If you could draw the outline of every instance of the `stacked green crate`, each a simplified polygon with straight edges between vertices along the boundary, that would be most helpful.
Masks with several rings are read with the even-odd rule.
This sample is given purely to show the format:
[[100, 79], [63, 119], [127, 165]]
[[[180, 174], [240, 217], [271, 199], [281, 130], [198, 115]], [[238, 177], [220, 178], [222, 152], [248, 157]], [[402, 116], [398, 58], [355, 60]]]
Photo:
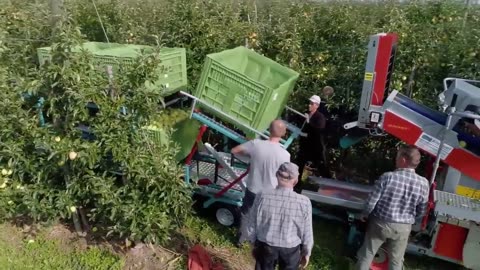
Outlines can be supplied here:
[[[158, 80], [153, 83], [147, 83], [147, 87], [155, 91], [160, 91], [163, 96], [172, 94], [187, 87], [186, 49], [182, 48], [162, 48], [160, 51], [160, 57], [161, 63], [157, 70]], [[78, 52], [82, 49], [86, 50], [92, 53], [94, 57], [94, 61], [98, 66], [102, 66], [110, 65], [115, 68], [121, 65], [126, 66], [132, 63], [140, 55], [142, 49], [146, 53], [153, 53], [154, 48], [149, 46], [126, 44], [92, 42], [87, 42], [80, 46], [72, 49], [73, 52]], [[51, 59], [51, 47], [44, 47], [37, 50], [40, 65]]]
[[[272, 60], [244, 47], [239, 47], [218, 53], [207, 55], [201, 77], [196, 89], [195, 96], [216, 109], [228, 115], [232, 120], [219, 114], [215, 115], [223, 120], [235, 124], [241, 123], [259, 131], [263, 131], [267, 129], [271, 121], [278, 117], [284, 109], [289, 95], [292, 91], [299, 76], [297, 72], [283, 66]], [[209, 113], [216, 114], [211, 109]]]

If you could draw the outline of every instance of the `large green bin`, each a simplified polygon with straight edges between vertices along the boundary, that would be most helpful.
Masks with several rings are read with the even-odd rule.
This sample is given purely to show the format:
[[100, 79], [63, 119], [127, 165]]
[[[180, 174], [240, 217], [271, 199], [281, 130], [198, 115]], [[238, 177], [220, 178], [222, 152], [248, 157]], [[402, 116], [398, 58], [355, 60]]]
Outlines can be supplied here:
[[[233, 118], [233, 121], [219, 114], [215, 116], [233, 124], [241, 123], [259, 131], [263, 131], [267, 129], [271, 121], [278, 117], [284, 108], [288, 97], [294, 87], [299, 75], [298, 73], [270, 59], [244, 47], [238, 47], [233, 49], [207, 55], [202, 74], [194, 95], [204, 102]], [[209, 113], [216, 114], [211, 109]]]
[[[147, 87], [155, 91], [160, 91], [163, 96], [169, 95], [187, 87], [186, 49], [182, 48], [162, 48], [160, 51], [160, 57], [161, 63], [158, 68], [157, 73], [159, 77], [153, 84], [147, 84]], [[120, 65], [124, 66], [133, 63], [136, 57], [140, 56], [142, 48], [147, 53], [153, 52], [154, 48], [149, 46], [128, 44], [107, 43], [95, 42], [87, 42], [80, 46], [72, 49], [73, 52], [80, 52], [81, 49], [87, 50], [93, 54], [94, 62], [99, 66], [112, 65], [114, 69]], [[51, 59], [50, 47], [44, 47], [37, 50], [40, 65], [43, 65], [46, 61]]]

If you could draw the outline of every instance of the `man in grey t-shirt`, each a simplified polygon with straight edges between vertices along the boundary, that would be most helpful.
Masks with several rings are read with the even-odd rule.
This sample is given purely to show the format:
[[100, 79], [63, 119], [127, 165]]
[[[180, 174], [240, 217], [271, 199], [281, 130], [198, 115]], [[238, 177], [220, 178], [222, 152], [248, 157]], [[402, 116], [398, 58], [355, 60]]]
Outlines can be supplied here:
[[290, 162], [290, 155], [283, 147], [280, 142], [281, 138], [286, 134], [286, 124], [281, 120], [274, 120], [270, 125], [270, 138], [266, 140], [255, 139], [247, 142], [232, 149], [231, 153], [234, 155], [247, 155], [250, 159], [249, 172], [246, 178], [246, 190], [241, 209], [242, 216], [240, 229], [239, 244], [247, 240], [247, 236], [246, 231], [247, 225], [245, 221], [247, 215], [255, 199], [255, 195], [262, 191], [276, 188], [278, 182], [276, 177], [276, 173], [281, 164], [286, 162]]

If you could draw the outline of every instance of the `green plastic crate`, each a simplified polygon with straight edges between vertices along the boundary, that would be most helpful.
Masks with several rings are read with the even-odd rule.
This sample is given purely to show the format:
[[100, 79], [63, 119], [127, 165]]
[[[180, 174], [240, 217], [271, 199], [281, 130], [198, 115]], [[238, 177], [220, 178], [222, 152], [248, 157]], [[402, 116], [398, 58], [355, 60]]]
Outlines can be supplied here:
[[[149, 83], [145, 86], [154, 91], [162, 91], [162, 96], [167, 96], [187, 87], [186, 49], [182, 48], [161, 48], [160, 53], [161, 63], [158, 68], [158, 79], [153, 84]], [[78, 53], [82, 48], [90, 52], [94, 55], [94, 61], [98, 66], [102, 66], [110, 65], [115, 68], [121, 65], [125, 66], [133, 63], [134, 59], [140, 55], [142, 48], [146, 53], [153, 52], [154, 48], [149, 46], [139, 45], [93, 42], [88, 42], [79, 47], [72, 50]], [[50, 51], [50, 47], [46, 47], [37, 49], [40, 65], [51, 59]]]
[[[283, 66], [272, 60], [244, 47], [239, 47], [223, 51], [219, 53], [209, 54], [206, 59], [200, 80], [194, 95], [211, 106], [221, 111], [234, 119], [234, 123], [243, 123], [259, 131], [263, 131], [267, 129], [271, 121], [278, 117], [284, 108], [288, 97], [292, 91], [299, 76], [297, 72]], [[230, 122], [227, 118], [217, 114], [217, 116], [225, 121]], [[211, 114], [215, 114], [214, 110], [210, 110]]]

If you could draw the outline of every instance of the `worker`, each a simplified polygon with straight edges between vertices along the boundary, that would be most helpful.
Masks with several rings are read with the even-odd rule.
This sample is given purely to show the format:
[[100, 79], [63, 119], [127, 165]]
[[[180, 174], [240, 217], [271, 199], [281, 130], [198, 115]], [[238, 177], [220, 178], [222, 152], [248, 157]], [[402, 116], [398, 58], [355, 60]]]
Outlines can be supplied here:
[[295, 189], [297, 192], [301, 192], [302, 186], [302, 178], [303, 172], [307, 163], [312, 163], [312, 168], [316, 169], [316, 174], [328, 177], [329, 173], [327, 168], [323, 161], [323, 146], [321, 136], [322, 138], [326, 123], [326, 118], [318, 109], [322, 99], [317, 95], [312, 95], [309, 100], [308, 111], [306, 114], [306, 123], [301, 131], [307, 135], [301, 137], [299, 143], [299, 150], [297, 156], [297, 162], [300, 170], [299, 181]]
[[249, 157], [249, 171], [246, 177], [246, 189], [241, 208], [241, 219], [237, 245], [239, 246], [246, 241], [246, 225], [245, 218], [252, 205], [256, 195], [263, 190], [274, 189], [277, 185], [277, 181], [275, 175], [278, 168], [282, 163], [291, 161], [289, 152], [284, 149], [280, 142], [281, 138], [286, 134], [286, 124], [281, 120], [274, 120], [269, 127], [270, 136], [268, 140], [255, 139], [247, 142], [236, 147], [231, 150], [232, 155], [245, 155]]
[[465, 120], [464, 121], [464, 125], [467, 132], [469, 134], [476, 137], [480, 137], [480, 120], [478, 119], [467, 119]]
[[329, 119], [330, 117], [330, 112], [328, 108], [327, 104], [329, 100], [333, 95], [334, 93], [334, 88], [330, 86], [325, 86], [322, 90], [322, 96], [323, 100], [321, 100], [319, 107], [317, 110], [324, 115], [326, 119]]
[[249, 216], [249, 240], [252, 245], [252, 251], [253, 255], [256, 260], [255, 270], [275, 270], [277, 262], [280, 270], [297, 270], [300, 265], [305, 269], [308, 264], [314, 242], [313, 238], [312, 221], [312, 206], [310, 200], [305, 196], [294, 192], [293, 188], [298, 181], [299, 174], [297, 164], [286, 162], [279, 167], [276, 175], [278, 182], [278, 188], [263, 192], [257, 195]]
[[357, 255], [358, 259], [356, 267], [357, 270], [369, 270], [373, 259], [380, 247], [385, 241], [388, 243], [389, 267], [390, 270], [399, 270], [403, 269], [403, 258], [407, 246], [412, 225], [425, 214], [428, 202], [429, 188], [429, 183], [427, 179], [416, 174], [415, 170], [420, 162], [421, 155], [418, 149], [410, 146], [406, 146], [399, 149], [396, 158], [396, 171], [384, 173], [375, 184], [375, 188], [369, 196], [363, 215], [362, 220], [366, 221], [368, 216], [368, 222], [367, 229], [363, 244]]
[[321, 152], [322, 161], [325, 166], [324, 170], [322, 171], [324, 177], [331, 178], [330, 172], [327, 168], [328, 168], [328, 153], [327, 146], [332, 139], [332, 136], [335, 136], [334, 140], [339, 140], [337, 134], [331, 134], [334, 128], [335, 118], [332, 114], [331, 110], [329, 109], [327, 105], [334, 93], [334, 88], [330, 86], [325, 86], [322, 90], [322, 96], [320, 104], [318, 109], [317, 109], [320, 113], [324, 115], [326, 122], [323, 134], [320, 138], [322, 146], [322, 154]]

